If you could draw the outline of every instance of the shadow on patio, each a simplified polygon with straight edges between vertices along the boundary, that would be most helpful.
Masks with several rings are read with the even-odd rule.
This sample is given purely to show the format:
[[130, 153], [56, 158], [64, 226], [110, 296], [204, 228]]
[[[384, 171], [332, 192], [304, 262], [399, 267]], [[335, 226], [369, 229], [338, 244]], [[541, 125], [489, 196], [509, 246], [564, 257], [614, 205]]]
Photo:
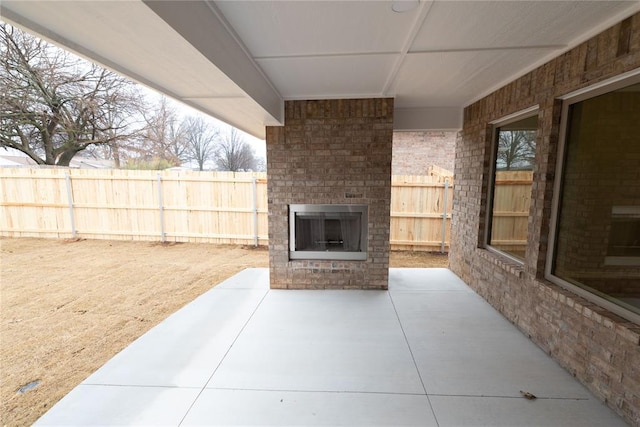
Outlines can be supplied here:
[[[38, 421], [39, 425], [145, 424], [150, 425], [290, 425], [549, 426], [613, 426], [625, 423], [447, 269], [390, 269], [390, 291], [314, 290], [269, 290], [267, 269], [247, 269], [207, 292], [134, 342], [71, 392]], [[538, 399], [526, 400], [520, 391], [533, 393]]]

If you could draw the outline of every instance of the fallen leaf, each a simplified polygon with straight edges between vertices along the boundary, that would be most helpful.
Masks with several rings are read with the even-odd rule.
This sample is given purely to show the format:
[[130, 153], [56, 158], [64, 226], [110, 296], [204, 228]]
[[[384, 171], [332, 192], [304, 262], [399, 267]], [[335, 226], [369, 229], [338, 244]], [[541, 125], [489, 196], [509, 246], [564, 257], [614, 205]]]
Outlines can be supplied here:
[[520, 394], [525, 398], [529, 400], [533, 400], [537, 398], [535, 395], [529, 392], [524, 391], [520, 390]]

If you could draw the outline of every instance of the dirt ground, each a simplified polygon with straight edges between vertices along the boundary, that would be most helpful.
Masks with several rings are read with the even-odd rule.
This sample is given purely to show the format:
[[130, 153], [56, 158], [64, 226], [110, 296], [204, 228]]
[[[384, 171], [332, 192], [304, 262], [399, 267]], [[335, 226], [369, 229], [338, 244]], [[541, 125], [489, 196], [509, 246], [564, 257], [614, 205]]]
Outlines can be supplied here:
[[[245, 268], [268, 266], [268, 251], [264, 248], [199, 244], [165, 244], [145, 242], [82, 240], [0, 239], [0, 424], [10, 426], [30, 425], [73, 388], [128, 344], [171, 314], [220, 282]], [[391, 267], [447, 267], [447, 255], [419, 252], [391, 252]]]

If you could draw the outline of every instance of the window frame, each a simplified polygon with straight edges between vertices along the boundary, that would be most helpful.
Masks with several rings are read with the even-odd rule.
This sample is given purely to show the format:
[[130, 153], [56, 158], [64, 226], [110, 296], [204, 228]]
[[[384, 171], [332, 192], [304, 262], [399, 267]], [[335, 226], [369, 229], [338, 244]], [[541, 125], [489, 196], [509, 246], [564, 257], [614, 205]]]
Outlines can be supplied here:
[[[491, 128], [491, 143], [490, 147], [491, 151], [489, 174], [489, 180], [487, 188], [486, 217], [485, 216], [483, 245], [484, 249], [504, 257], [517, 264], [524, 266], [526, 258], [521, 259], [495, 247], [490, 244], [493, 212], [496, 172], [496, 166], [498, 150], [498, 130], [499, 128], [524, 119], [534, 117], [538, 117], [540, 109], [539, 105], [535, 105], [530, 107], [492, 121], [488, 123]], [[540, 129], [539, 124], [536, 130], [536, 140]], [[528, 217], [532, 214], [530, 208]]]
[[636, 324], [640, 324], [640, 315], [629, 310], [620, 305], [613, 302], [606, 298], [554, 275], [553, 270], [557, 245], [557, 238], [559, 222], [559, 211], [562, 200], [561, 195], [563, 190], [566, 159], [569, 110], [572, 105], [632, 85], [640, 83], [640, 69], [636, 69], [587, 87], [569, 93], [557, 98], [562, 101], [562, 105], [555, 171], [555, 181], [553, 187], [552, 205], [548, 240], [549, 244], [545, 262], [544, 278], [549, 281], [607, 310]]

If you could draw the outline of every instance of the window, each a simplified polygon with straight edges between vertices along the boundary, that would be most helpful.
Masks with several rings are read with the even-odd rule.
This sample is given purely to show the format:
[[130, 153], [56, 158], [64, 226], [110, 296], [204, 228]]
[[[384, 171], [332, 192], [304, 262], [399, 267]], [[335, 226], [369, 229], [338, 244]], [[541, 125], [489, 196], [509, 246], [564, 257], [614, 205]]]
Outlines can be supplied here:
[[565, 133], [560, 152], [562, 161], [559, 167], [559, 179], [554, 203], [555, 221], [552, 231], [553, 250], [547, 268], [549, 278], [557, 283], [573, 285], [595, 297], [608, 308], [626, 317], [637, 321], [640, 310], [640, 80], [637, 75], [634, 81], [618, 82], [615, 86], [582, 95], [565, 102], [563, 117]]
[[518, 115], [510, 120], [505, 120], [497, 124], [494, 134], [492, 181], [490, 196], [491, 202], [487, 224], [487, 245], [492, 248], [501, 252], [518, 261], [524, 261], [527, 238], [527, 229], [533, 177], [533, 169], [535, 162], [535, 150], [538, 120], [536, 112], [528, 111]]

